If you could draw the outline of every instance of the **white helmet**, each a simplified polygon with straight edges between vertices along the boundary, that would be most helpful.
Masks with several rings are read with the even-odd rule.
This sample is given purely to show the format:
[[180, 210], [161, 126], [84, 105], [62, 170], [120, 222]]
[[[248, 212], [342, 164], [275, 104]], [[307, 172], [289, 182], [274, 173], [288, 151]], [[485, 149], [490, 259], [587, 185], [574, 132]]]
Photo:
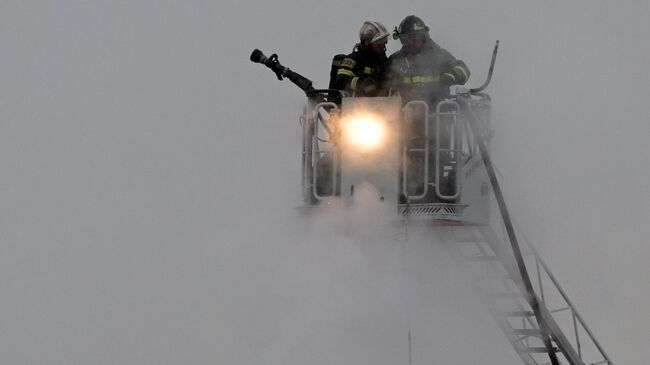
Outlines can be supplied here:
[[359, 36], [362, 43], [366, 41], [370, 43], [386, 43], [388, 38], [390, 34], [388, 32], [386, 28], [382, 23], [373, 21], [365, 21], [362, 26], [359, 32]]

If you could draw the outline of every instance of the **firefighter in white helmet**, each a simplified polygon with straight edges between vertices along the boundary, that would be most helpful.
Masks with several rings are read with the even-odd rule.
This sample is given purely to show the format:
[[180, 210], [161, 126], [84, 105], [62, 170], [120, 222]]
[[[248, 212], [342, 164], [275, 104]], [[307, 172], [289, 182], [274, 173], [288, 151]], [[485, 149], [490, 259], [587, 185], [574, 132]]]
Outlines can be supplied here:
[[365, 21], [362, 26], [359, 33], [360, 42], [355, 48], [354, 52], [348, 55], [342, 60], [337, 72], [334, 84], [335, 89], [346, 91], [352, 95], [357, 96], [382, 96], [386, 94], [387, 90], [384, 86], [386, 83], [386, 76], [388, 69], [388, 60], [386, 54], [386, 44], [390, 35], [385, 26], [379, 22], [373, 21]]

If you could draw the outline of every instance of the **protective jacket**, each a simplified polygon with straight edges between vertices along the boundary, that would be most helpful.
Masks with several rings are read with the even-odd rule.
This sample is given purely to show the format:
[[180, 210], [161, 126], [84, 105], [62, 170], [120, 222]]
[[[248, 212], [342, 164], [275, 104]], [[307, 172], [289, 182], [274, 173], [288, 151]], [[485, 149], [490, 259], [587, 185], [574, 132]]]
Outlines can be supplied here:
[[336, 80], [334, 84], [335, 89], [346, 91], [355, 96], [381, 96], [387, 93], [386, 86], [388, 66], [388, 58], [384, 55], [378, 55], [370, 49], [357, 48], [354, 52], [345, 57], [342, 61], [337, 73]]
[[404, 47], [389, 57], [390, 85], [392, 92], [399, 91], [403, 101], [420, 100], [433, 102], [449, 93], [449, 86], [456, 84], [464, 85], [470, 76], [469, 70], [463, 61], [457, 59], [447, 51], [439, 46], [428, 37], [418, 53], [407, 53]]

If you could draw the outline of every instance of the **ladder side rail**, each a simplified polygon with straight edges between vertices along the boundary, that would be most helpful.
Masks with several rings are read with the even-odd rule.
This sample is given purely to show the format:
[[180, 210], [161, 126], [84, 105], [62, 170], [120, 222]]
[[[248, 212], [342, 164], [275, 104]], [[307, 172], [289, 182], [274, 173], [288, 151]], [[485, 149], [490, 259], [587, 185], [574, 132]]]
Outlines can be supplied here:
[[[587, 325], [585, 321], [575, 306], [571, 301], [566, 293], [559, 283], [559, 282], [549, 269], [547, 265], [541, 257], [539, 253], [531, 243], [523, 236], [523, 241], [531, 251], [535, 258], [537, 264], [541, 267], [542, 271], [549, 279], [566, 304], [571, 310], [573, 314], [576, 318], [604, 359], [609, 364], [613, 363], [591, 330]], [[541, 273], [539, 273], [540, 277], [539, 278], [540, 284], [542, 280]], [[576, 341], [579, 347], [580, 345], [579, 340], [577, 337]], [[578, 331], [576, 330], [576, 338], [578, 335]]]
[[[580, 357], [582, 357], [582, 351], [579, 333], [578, 325], [576, 317], [576, 311], [572, 310], [571, 315], [572, 313], [572, 320], [574, 328], [574, 331], [576, 339], [577, 350]], [[602, 356], [602, 351], [601, 354]]]
[[[551, 335], [561, 350], [562, 354], [573, 364], [584, 364], [581, 354], [574, 349], [572, 344], [564, 334], [561, 327], [557, 323], [551, 313], [546, 307], [544, 302], [539, 299], [534, 291], [528, 294], [538, 300], [542, 305], [539, 306], [540, 314], [549, 330]], [[479, 230], [494, 251], [500, 250], [499, 244], [501, 241], [491, 227], [487, 226], [482, 228]], [[511, 276], [515, 277], [518, 275], [517, 268], [507, 264], [507, 262], [503, 262], [503, 266], [509, 271]], [[541, 331], [541, 324], [538, 316], [536, 316]], [[522, 286], [522, 290], [526, 290], [522, 283], [518, 284]], [[504, 257], [502, 254], [498, 257]]]
[[[518, 279], [516, 269], [509, 264], [510, 261], [506, 259], [504, 249], [498, 244], [501, 240], [491, 240], [485, 239], [486, 235], [483, 235], [485, 243], [486, 241], [497, 258], [501, 266], [505, 269], [508, 274], [508, 276], [513, 282], [515, 286], [521, 290], [523, 287], [520, 279]], [[533, 321], [530, 316], [522, 317], [522, 328], [528, 328], [525, 326], [529, 326], [534, 329], [539, 329], [537, 323]], [[526, 311], [526, 308], [518, 301], [516, 301], [517, 310]], [[487, 254], [486, 250], [479, 245], [477, 245], [484, 256]], [[484, 229], [480, 228], [477, 230], [483, 234]], [[490, 262], [494, 268], [497, 263]], [[491, 237], [496, 237], [496, 235], [491, 235]]]
[[544, 288], [542, 280], [541, 272], [540, 267], [540, 261], [536, 257], [535, 261], [536, 273], [538, 281], [538, 285], [540, 293], [541, 300], [546, 303], [545, 299]]
[[[485, 143], [485, 133], [480, 133], [480, 126], [467, 101], [462, 101], [471, 126], [475, 134], [478, 138], [477, 142], [499, 207], [515, 257], [526, 291], [529, 294], [527, 298], [538, 321], [542, 338], [552, 364], [559, 365], [559, 361], [554, 351], [549, 334], [549, 329], [546, 321], [542, 313], [542, 309], [539, 302], [534, 293], [531, 281], [525, 266], [521, 252], [513, 226], [499, 184], [497, 180], [495, 171], [490, 158], [487, 152], [487, 147]], [[582, 365], [582, 361], [579, 358], [575, 359], [568, 359], [574, 364], [578, 364]]]
[[[490, 294], [485, 294], [482, 285], [472, 284], [476, 287], [480, 297], [509, 341], [525, 363], [528, 364], [527, 359], [530, 359], [534, 364], [539, 365], [540, 363], [532, 357], [532, 353], [547, 353], [546, 347], [532, 347], [528, 345], [529, 336], [524, 331], [529, 328], [538, 333], [541, 334], [538, 324], [529, 316], [522, 318], [522, 328], [515, 328], [504, 316], [505, 313], [501, 313], [492, 305], [496, 305], [490, 298]], [[508, 247], [503, 245], [504, 241], [496, 234], [491, 227], [477, 227], [476, 230], [481, 234], [475, 243], [481, 256], [491, 256], [478, 242], [486, 242], [497, 258], [497, 261], [489, 260], [485, 262], [489, 267], [496, 268], [499, 262], [501, 268], [505, 269], [508, 276], [514, 283], [519, 290], [525, 294], [520, 297], [526, 299], [526, 293], [524, 289], [516, 267], [509, 258], [507, 250]], [[461, 250], [452, 245], [447, 245], [448, 249], [453, 257], [459, 262], [466, 260], [472, 261], [472, 256], [462, 255]], [[525, 307], [518, 301], [513, 302], [522, 312], [526, 311]], [[531, 306], [527, 299], [526, 303]]]
[[[525, 288], [516, 266], [512, 265], [511, 260], [508, 260], [507, 255], [510, 252], [506, 252], [507, 247], [503, 245], [503, 242], [489, 225], [485, 227], [479, 227], [478, 230], [485, 242], [489, 244], [490, 248], [494, 251], [501, 264], [515, 284], [520, 290], [525, 292]], [[525, 317], [526, 323], [528, 323], [532, 328], [539, 329], [538, 324], [529, 317]], [[525, 309], [520, 307], [523, 311]]]
[[[482, 288], [476, 282], [472, 281], [472, 286], [475, 287], [478, 296], [485, 306], [508, 341], [510, 342], [514, 349], [525, 365], [540, 365], [533, 357], [532, 354], [526, 351], [527, 347], [520, 336], [516, 335], [513, 331], [514, 329], [504, 316], [495, 309], [488, 298], [488, 296], [484, 294]], [[445, 247], [454, 260], [459, 263], [463, 263], [466, 259], [457, 246], [452, 244], [447, 244]], [[441, 236], [445, 242], [450, 240]]]
[[[423, 149], [408, 149], [408, 141], [404, 139], [402, 165], [402, 192], [407, 199], [407, 201], [421, 199], [425, 197], [428, 193], [429, 167], [430, 134], [429, 121], [429, 106], [426, 102], [419, 100], [414, 100], [405, 104], [402, 110], [404, 114], [405, 128], [409, 128], [413, 118], [407, 113], [415, 106], [421, 106], [423, 109], [424, 121], [423, 125], [424, 131], [424, 145]], [[409, 160], [408, 156], [410, 150], [414, 152], [421, 152], [424, 154], [423, 159], [423, 192], [418, 195], [409, 195], [408, 190], [408, 172]]]

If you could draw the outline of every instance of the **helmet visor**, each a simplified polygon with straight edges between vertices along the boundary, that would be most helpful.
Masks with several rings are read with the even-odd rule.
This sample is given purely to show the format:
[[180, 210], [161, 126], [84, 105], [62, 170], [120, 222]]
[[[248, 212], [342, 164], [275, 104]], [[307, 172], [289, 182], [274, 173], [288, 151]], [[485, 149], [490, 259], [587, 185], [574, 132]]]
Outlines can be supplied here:
[[370, 40], [370, 43], [373, 44], [386, 44], [388, 41], [389, 34], [387, 33], [380, 33], [378, 34]]
[[402, 45], [407, 45], [411, 44], [424, 43], [426, 40], [426, 33], [424, 32], [411, 32], [413, 33], [403, 34], [399, 34], [398, 37]]

